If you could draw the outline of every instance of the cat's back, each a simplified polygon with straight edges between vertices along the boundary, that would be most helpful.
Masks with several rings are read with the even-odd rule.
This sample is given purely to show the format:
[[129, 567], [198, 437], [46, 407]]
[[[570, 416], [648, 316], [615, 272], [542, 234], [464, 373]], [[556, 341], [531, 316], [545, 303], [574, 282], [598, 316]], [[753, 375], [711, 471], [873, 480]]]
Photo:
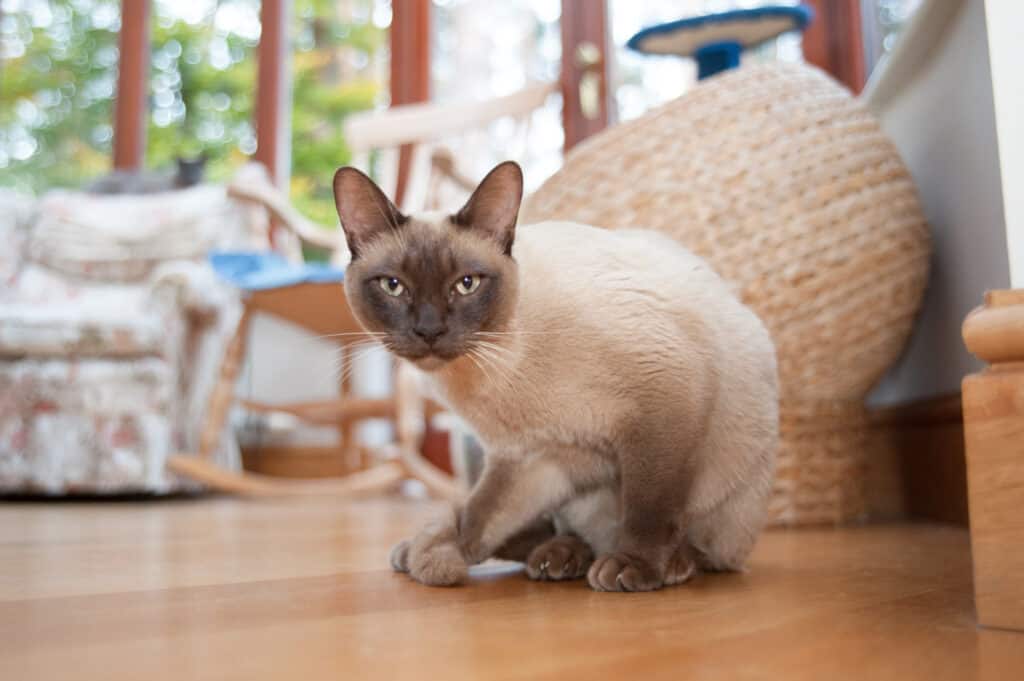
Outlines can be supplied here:
[[526, 332], [523, 361], [534, 389], [540, 388], [547, 399], [538, 400], [539, 421], [561, 405], [578, 403], [580, 394], [590, 396], [579, 420], [581, 432], [627, 416], [639, 405], [648, 412], [668, 410], [684, 421], [712, 409], [722, 413], [761, 413], [763, 407], [765, 423], [772, 421], [776, 375], [774, 348], [769, 334], [760, 320], [706, 262], [670, 238], [655, 232], [637, 229], [608, 230], [567, 222], [548, 222], [518, 228], [513, 254], [519, 268], [518, 326]]
[[546, 222], [519, 227], [513, 254], [519, 266], [521, 294], [529, 315], [542, 309], [609, 322], [601, 316], [607, 313], [628, 314], [681, 314], [691, 311], [704, 321], [731, 314], [751, 315], [736, 298], [730, 286], [717, 275], [706, 262], [670, 238], [656, 232], [640, 229], [609, 230], [571, 222]]

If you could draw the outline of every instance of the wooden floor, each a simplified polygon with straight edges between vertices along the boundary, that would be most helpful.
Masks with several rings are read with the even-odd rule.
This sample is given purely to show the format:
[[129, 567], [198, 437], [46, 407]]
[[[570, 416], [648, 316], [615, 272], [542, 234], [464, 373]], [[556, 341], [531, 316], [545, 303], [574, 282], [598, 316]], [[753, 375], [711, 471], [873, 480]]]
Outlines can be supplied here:
[[1024, 678], [1024, 635], [975, 629], [971, 597], [968, 537], [963, 529], [934, 526], [895, 526], [767, 533], [759, 546], [748, 574], [703, 577], [688, 585], [650, 594], [594, 594], [584, 583], [534, 584], [512, 568], [490, 569], [469, 587], [431, 590], [387, 570], [387, 549], [421, 522], [427, 506], [397, 499], [344, 503], [322, 500], [270, 503], [212, 499], [152, 503], [0, 505], [0, 680], [118, 679], [359, 680], [386, 679], [763, 679], [954, 680]]

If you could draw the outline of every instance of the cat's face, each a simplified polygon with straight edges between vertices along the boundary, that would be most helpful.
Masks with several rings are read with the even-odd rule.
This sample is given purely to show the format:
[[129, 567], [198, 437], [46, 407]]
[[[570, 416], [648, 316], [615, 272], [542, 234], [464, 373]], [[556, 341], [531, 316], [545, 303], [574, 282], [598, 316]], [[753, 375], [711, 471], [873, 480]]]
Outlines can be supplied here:
[[511, 255], [515, 224], [522, 192], [522, 174], [514, 163], [500, 164], [486, 177], [463, 208], [453, 215], [404, 216], [365, 175], [351, 168], [339, 169], [334, 182], [336, 204], [353, 258], [344, 276], [347, 298], [357, 319], [395, 354], [415, 362], [419, 367], [432, 370], [472, 350], [474, 344], [495, 340], [487, 334], [503, 331], [512, 315], [518, 295], [517, 269]]

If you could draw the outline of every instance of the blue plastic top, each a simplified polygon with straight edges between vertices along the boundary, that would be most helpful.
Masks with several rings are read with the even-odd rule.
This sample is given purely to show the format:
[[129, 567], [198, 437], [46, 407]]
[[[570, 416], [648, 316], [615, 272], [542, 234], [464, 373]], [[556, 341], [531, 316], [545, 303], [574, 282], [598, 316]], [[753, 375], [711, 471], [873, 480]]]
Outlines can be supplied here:
[[222, 251], [216, 251], [209, 254], [209, 261], [217, 274], [223, 279], [244, 290], [251, 291], [279, 288], [304, 283], [339, 283], [344, 281], [344, 270], [321, 263], [291, 264], [280, 255], [272, 252]]
[[638, 52], [658, 54], [673, 54], [681, 56], [692, 56], [703, 46], [709, 43], [735, 42], [743, 48], [753, 47], [792, 30], [803, 30], [814, 17], [812, 9], [805, 5], [773, 5], [755, 8], [731, 10], [719, 13], [691, 17], [644, 28], [627, 41], [627, 47]]

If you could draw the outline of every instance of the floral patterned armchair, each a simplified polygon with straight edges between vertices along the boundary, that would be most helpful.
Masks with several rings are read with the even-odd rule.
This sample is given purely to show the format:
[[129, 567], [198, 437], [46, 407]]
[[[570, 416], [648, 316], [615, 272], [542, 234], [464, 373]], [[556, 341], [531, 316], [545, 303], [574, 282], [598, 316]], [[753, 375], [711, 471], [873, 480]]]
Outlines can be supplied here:
[[[205, 259], [210, 248], [267, 248], [266, 211], [228, 197], [222, 185], [205, 185], [149, 195], [98, 195], [54, 190], [36, 201], [0, 192], [0, 336], [0, 493], [104, 493], [167, 492], [179, 485], [165, 470], [164, 461], [171, 453], [194, 450], [227, 333], [232, 330], [239, 310], [237, 294], [214, 276]], [[224, 466], [238, 467], [235, 441], [226, 430], [215, 458]], [[260, 166], [248, 166], [241, 172], [262, 173]]]

